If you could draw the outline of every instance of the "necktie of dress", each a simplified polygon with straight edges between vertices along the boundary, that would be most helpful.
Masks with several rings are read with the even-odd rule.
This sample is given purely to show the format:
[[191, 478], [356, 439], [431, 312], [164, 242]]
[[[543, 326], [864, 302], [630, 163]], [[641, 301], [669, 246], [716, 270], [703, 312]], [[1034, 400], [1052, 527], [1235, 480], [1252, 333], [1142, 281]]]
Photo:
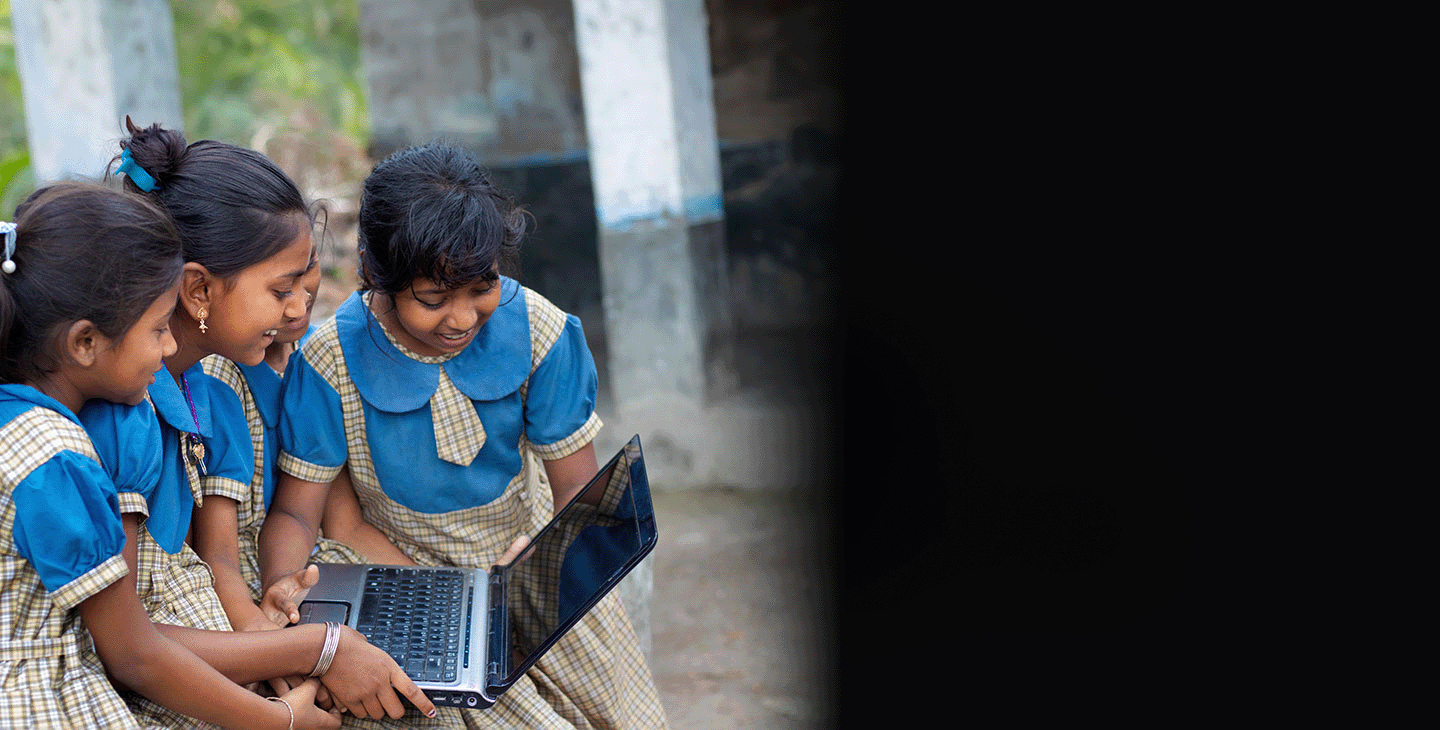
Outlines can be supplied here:
[[438, 455], [444, 461], [461, 466], [469, 466], [486, 441], [486, 433], [471, 400], [457, 389], [448, 377], [442, 365], [439, 369], [439, 383], [430, 401], [432, 420]]

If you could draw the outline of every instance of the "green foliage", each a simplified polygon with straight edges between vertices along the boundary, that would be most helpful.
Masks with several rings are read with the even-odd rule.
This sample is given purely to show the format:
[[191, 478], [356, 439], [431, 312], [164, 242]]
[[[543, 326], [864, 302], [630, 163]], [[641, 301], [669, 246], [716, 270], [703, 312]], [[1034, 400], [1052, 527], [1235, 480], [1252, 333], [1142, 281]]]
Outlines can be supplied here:
[[[359, 41], [358, 0], [172, 0], [184, 132], [189, 139], [216, 139], [261, 149], [314, 193], [345, 196], [352, 179], [369, 167], [363, 152], [370, 136]], [[26, 144], [23, 102], [11, 25], [10, 0], [0, 0], [0, 153], [0, 204], [0, 218], [9, 218], [14, 204], [34, 187]]]
[[185, 128], [190, 138], [215, 138], [242, 144], [259, 134], [308, 125], [335, 131], [362, 147], [369, 134], [359, 44], [359, 17], [357, 0], [172, 0]]
[[27, 146], [21, 89], [10, 14], [10, 0], [0, 0], [0, 98], [4, 103], [0, 105], [0, 219], [7, 220], [12, 218], [15, 205], [33, 190], [34, 183]]
[[4, 157], [0, 157], [0, 219], [12, 219], [15, 207], [34, 189], [35, 183], [28, 150], [22, 139], [20, 146], [6, 153]]

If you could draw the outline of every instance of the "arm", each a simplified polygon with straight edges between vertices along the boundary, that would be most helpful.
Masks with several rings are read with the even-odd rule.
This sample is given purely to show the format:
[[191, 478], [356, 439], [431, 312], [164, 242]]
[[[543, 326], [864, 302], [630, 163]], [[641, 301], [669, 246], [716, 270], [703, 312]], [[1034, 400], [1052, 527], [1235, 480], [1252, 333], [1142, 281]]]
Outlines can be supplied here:
[[[283, 471], [278, 476], [275, 494], [258, 539], [259, 561], [261, 573], [262, 609], [270, 619], [282, 625], [299, 621], [298, 604], [318, 578], [318, 573], [306, 573], [308, 558], [317, 541], [324, 513], [329, 484], [304, 481]], [[313, 579], [300, 577], [313, 574]]]
[[[308, 675], [318, 661], [324, 641], [324, 625], [305, 625], [274, 631], [252, 632], [215, 632], [177, 626], [151, 623], [137, 600], [133, 603], [149, 627], [149, 632], [183, 649], [210, 673], [217, 674], [227, 685], [255, 697], [239, 685], [282, 676]], [[401, 717], [405, 711], [399, 695], [407, 696], [423, 712], [433, 715], [434, 705], [386, 653], [371, 645], [357, 632], [345, 626], [330, 670], [322, 678], [327, 690], [358, 717]], [[138, 516], [129, 512], [123, 516], [126, 535], [125, 558], [130, 567], [129, 577], [121, 582], [128, 586], [128, 595], [134, 597], [136, 588], [133, 576], [137, 560]], [[207, 717], [155, 699], [162, 704], [201, 718]], [[291, 692], [297, 692], [307, 686], [312, 705], [315, 688], [307, 684]], [[191, 688], [188, 694], [210, 700], [205, 694], [197, 695]], [[138, 686], [126, 685], [144, 694]], [[192, 674], [175, 674], [188, 679]]]
[[321, 527], [326, 536], [355, 548], [371, 562], [383, 564], [411, 565], [415, 562], [391, 542], [385, 534], [365, 521], [361, 506], [355, 493], [346, 466], [329, 486]]
[[[124, 577], [81, 602], [78, 609], [107, 671], [115, 681], [167, 707], [207, 721], [235, 727], [281, 727], [289, 724], [289, 711], [240, 687], [153, 625], [137, 597], [134, 564], [138, 518], [134, 513], [123, 516], [126, 534], [125, 560], [131, 567]], [[313, 706], [314, 687], [310, 685], [308, 702], [297, 689], [285, 697], [295, 712], [296, 727], [339, 727], [338, 718], [320, 713]], [[196, 686], [205, 686], [205, 692], [195, 692]]]
[[208, 495], [195, 515], [193, 538], [195, 550], [210, 566], [214, 575], [214, 586], [232, 627], [237, 631], [255, 631], [280, 628], [267, 619], [251, 597], [250, 590], [242, 575], [239, 562], [237, 503], [234, 499], [217, 495]]
[[[230, 727], [261, 728], [282, 728], [290, 725], [290, 711], [253, 693], [230, 681], [178, 643], [163, 635], [149, 620], [135, 593], [134, 581], [132, 577], [106, 587], [80, 604], [79, 612], [93, 640], [98, 654], [114, 681], [139, 693], [164, 706], [205, 721]], [[294, 727], [339, 728], [339, 715], [322, 712], [313, 702], [315, 687], [313, 683], [306, 688], [294, 690], [283, 698], [295, 713]], [[195, 691], [202, 685], [204, 692]]]
[[[594, 445], [592, 441], [572, 454], [555, 460], [545, 461], [544, 465], [551, 487], [554, 503], [554, 510], [558, 513], [595, 475], [598, 469]], [[598, 488], [585, 496], [584, 503], [598, 505], [603, 493]]]

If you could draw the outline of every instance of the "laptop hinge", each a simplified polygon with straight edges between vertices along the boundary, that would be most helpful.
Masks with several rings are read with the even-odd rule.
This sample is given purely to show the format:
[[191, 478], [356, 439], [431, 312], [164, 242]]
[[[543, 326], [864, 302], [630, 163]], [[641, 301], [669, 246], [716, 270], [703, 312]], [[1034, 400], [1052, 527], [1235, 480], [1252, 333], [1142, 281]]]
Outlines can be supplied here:
[[510, 653], [510, 633], [508, 604], [505, 587], [507, 582], [508, 570], [501, 567], [489, 575], [489, 638], [487, 674], [490, 686], [498, 685], [508, 676], [511, 664]]

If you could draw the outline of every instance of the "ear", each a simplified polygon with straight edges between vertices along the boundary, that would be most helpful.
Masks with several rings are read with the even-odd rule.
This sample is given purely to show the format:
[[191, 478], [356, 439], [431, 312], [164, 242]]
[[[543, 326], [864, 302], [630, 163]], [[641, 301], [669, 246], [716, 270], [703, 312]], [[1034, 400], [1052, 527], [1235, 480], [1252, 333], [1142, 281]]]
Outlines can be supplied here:
[[91, 367], [97, 362], [99, 352], [110, 346], [110, 340], [101, 333], [90, 320], [77, 320], [66, 330], [61, 349], [64, 356], [83, 368]]
[[177, 307], [185, 311], [192, 319], [198, 319], [197, 314], [202, 308], [208, 310], [212, 309], [212, 290], [217, 289], [218, 281], [203, 265], [196, 262], [186, 262], [182, 270], [181, 281]]

